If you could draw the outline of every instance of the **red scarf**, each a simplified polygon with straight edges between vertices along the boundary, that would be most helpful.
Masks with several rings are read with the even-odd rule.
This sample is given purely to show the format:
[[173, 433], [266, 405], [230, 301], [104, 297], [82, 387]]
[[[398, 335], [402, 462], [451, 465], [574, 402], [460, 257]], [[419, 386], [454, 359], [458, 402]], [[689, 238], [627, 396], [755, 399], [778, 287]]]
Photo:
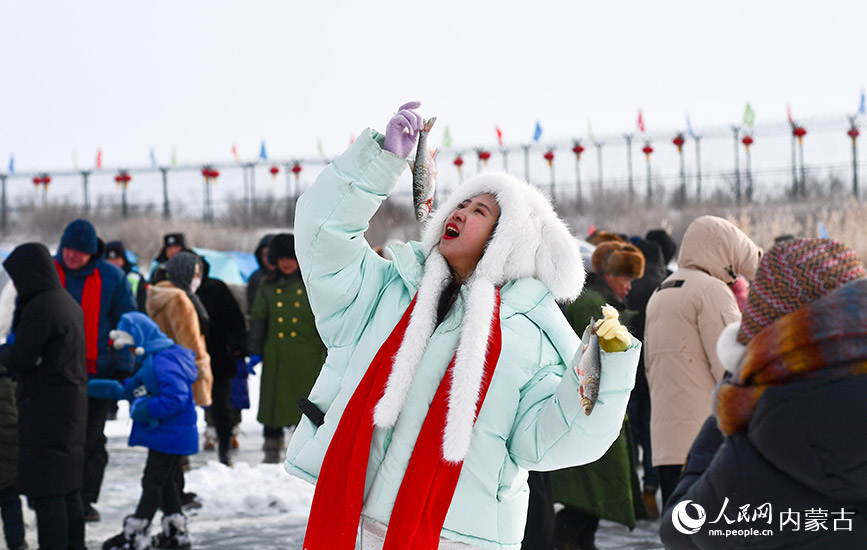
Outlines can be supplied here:
[[[373, 411], [382, 395], [416, 302], [414, 297], [405, 313], [377, 353], [344, 410], [323, 461], [312, 504], [303, 549], [308, 550], [350, 550], [354, 548], [363, 504], [363, 495], [374, 426]], [[383, 550], [434, 549], [438, 547], [442, 529], [461, 471], [462, 463], [448, 463], [442, 457], [442, 447], [454, 361], [454, 357], [436, 392], [416, 442], [390, 517]], [[501, 342], [499, 289], [497, 289], [482, 383], [475, 411], [474, 421], [484, 400], [500, 354]]]
[[[101, 299], [101, 276], [98, 269], [94, 269], [92, 273], [86, 278], [80, 304], [84, 313], [84, 320], [86, 351], [86, 366], [88, 374], [97, 374], [97, 368], [99, 322]], [[55, 264], [62, 286], [66, 287], [66, 281], [64, 269], [56, 259]]]

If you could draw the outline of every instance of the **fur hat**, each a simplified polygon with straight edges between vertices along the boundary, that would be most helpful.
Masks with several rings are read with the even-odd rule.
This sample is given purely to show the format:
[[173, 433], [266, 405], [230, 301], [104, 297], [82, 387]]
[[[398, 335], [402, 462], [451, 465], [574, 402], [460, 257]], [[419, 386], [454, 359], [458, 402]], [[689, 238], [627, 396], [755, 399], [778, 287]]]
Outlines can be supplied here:
[[422, 244], [426, 258], [425, 271], [419, 286], [416, 303], [383, 395], [374, 411], [374, 423], [381, 427], [393, 426], [402, 408], [416, 369], [435, 328], [439, 298], [452, 276], [448, 264], [439, 251], [439, 245], [447, 218], [453, 213], [461, 202], [481, 194], [493, 194], [500, 210], [499, 218], [482, 256], [467, 283], [468, 293], [460, 337], [455, 356], [454, 383], [450, 390], [445, 432], [443, 438], [443, 458], [457, 463], [466, 456], [472, 436], [475, 407], [479, 394], [492, 318], [496, 301], [496, 287], [521, 278], [536, 278], [547, 287], [556, 300], [567, 302], [578, 296], [583, 288], [585, 274], [580, 250], [568, 227], [556, 214], [548, 199], [534, 187], [508, 174], [489, 172], [474, 177], [458, 188], [429, 218]]
[[604, 230], [597, 230], [590, 234], [586, 239], [587, 242], [597, 246], [604, 242], [616, 241], [617, 242], [626, 242], [619, 234]]
[[738, 343], [745, 345], [757, 334], [780, 318], [816, 300], [847, 282], [867, 276], [863, 263], [854, 250], [839, 242], [829, 239], [789, 239], [780, 242], [769, 249], [762, 259], [755, 277], [751, 285], [737, 338]]
[[67, 248], [93, 255], [98, 253], [104, 245], [99, 240], [95, 229], [89, 221], [84, 219], [76, 219], [67, 226], [62, 235], [60, 243], [60, 248]]
[[593, 254], [592, 259], [592, 268], [594, 273], [600, 274], [607, 273], [618, 276], [623, 275], [634, 279], [643, 277], [645, 262], [645, 258], [641, 251], [633, 245], [617, 241], [607, 241], [599, 244]]
[[272, 237], [269, 242], [267, 257], [269, 263], [273, 266], [277, 266], [277, 261], [281, 258], [287, 258], [296, 259], [294, 234], [289, 233], [280, 233]]

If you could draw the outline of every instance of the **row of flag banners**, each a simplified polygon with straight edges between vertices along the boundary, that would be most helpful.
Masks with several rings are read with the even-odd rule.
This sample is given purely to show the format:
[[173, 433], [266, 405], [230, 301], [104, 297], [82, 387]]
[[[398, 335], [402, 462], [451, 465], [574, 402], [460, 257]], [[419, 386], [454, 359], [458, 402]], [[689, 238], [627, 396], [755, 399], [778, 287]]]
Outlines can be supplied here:
[[[755, 123], [755, 113], [748, 101], [743, 116], [743, 125], [752, 128]], [[442, 142], [443, 148], [452, 148], [453, 141], [450, 129], [447, 125], [443, 132]], [[542, 137], [543, 129], [540, 122], [536, 121], [532, 137], [533, 143], [538, 143]], [[858, 113], [862, 115], [867, 114], [867, 98], [863, 89], [860, 98]], [[639, 132], [645, 133], [646, 128], [642, 111], [640, 108], [636, 126]], [[695, 140], [698, 136], [693, 130], [688, 112], [686, 118], [686, 125], [687, 133]], [[264, 139], [260, 147], [258, 158], [264, 161], [269, 160]], [[97, 170], [102, 168], [102, 150], [98, 148], [94, 166]], [[499, 126], [494, 126], [498, 143], [502, 148], [503, 144], [503, 132]], [[158, 167], [155, 153], [152, 147], [149, 152], [149, 161], [152, 167]], [[232, 155], [236, 162], [242, 163], [236, 144], [233, 144], [231, 150]], [[15, 160], [14, 155], [10, 155], [8, 174], [15, 174]], [[591, 143], [596, 143], [591, 123], [588, 119], [588, 138]], [[317, 139], [317, 150], [320, 157], [326, 159], [321, 139]], [[177, 165], [177, 152], [173, 147], [171, 155], [171, 165]], [[794, 124], [790, 104], [787, 104], [787, 117], [789, 122]], [[73, 153], [74, 170], [79, 171], [77, 154]], [[353, 137], [350, 142], [354, 141]]]

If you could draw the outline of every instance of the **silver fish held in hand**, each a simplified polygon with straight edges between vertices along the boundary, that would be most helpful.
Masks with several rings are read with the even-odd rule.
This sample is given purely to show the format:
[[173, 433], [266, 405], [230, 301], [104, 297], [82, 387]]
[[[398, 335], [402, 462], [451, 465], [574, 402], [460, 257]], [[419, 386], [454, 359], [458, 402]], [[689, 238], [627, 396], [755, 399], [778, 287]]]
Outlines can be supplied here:
[[589, 340], [587, 345], [583, 347], [583, 352], [576, 368], [579, 380], [579, 388], [580, 404], [585, 414], [589, 416], [593, 410], [598, 398], [601, 373], [601, 350], [595, 324], [595, 319], [591, 318], [588, 328], [589, 334]]
[[428, 135], [436, 120], [435, 116], [423, 123], [423, 128], [419, 131], [417, 148], [415, 160], [410, 162], [413, 179], [413, 200], [415, 215], [418, 222], [423, 222], [431, 212], [436, 185], [436, 170], [434, 158], [437, 150], [428, 151], [427, 146]]

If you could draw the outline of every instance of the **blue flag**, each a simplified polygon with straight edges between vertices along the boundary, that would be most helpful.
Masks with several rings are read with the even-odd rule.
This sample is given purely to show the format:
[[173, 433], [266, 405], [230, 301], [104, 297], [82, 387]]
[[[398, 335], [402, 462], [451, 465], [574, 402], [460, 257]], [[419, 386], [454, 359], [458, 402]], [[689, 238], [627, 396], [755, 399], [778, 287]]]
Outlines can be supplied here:
[[10, 174], [14, 174], [15, 170], [14, 155], [10, 154], [9, 166], [8, 170]]
[[862, 89], [860, 101], [859, 112], [861, 114], [867, 114], [867, 98], [865, 98], [865, 91]]
[[691, 138], [696, 139], [696, 135], [693, 130], [691, 126], [691, 123], [689, 114], [687, 112], [686, 117], [686, 122], [688, 134], [689, 134]]
[[264, 139], [261, 144], [261, 146], [259, 156], [262, 160], [266, 161], [268, 160], [268, 156], [267, 156], [265, 144]]
[[539, 122], [537, 120], [533, 136], [533, 141], [538, 142], [542, 134], [542, 128]]
[[153, 147], [150, 148], [149, 156], [150, 162], [152, 167], [157, 167], [157, 162], [155, 157], [155, 153]]

